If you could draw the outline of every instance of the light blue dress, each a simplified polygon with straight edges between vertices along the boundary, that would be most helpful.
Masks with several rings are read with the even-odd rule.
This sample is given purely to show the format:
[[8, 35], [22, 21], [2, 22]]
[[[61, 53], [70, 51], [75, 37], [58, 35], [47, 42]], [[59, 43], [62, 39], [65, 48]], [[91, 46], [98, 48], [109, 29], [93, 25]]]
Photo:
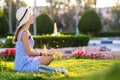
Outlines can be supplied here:
[[[14, 68], [16, 71], [23, 72], [37, 72], [38, 70], [39, 64], [40, 66], [40, 62], [38, 58], [39, 57], [30, 57], [28, 56], [24, 47], [24, 45], [22, 41], [22, 33], [26, 30], [22, 30], [21, 32], [20, 30], [18, 37], [18, 41], [16, 43], [16, 54], [14, 64]], [[32, 49], [34, 45], [34, 41], [32, 37], [29, 39], [30, 46]]]

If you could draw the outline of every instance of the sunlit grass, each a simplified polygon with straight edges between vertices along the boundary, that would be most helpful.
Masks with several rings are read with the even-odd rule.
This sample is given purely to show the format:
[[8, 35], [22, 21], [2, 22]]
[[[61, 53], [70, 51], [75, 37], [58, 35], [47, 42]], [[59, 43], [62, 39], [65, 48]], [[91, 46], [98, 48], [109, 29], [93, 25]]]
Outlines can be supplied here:
[[110, 67], [112, 65], [117, 61], [115, 60], [86, 60], [82, 59], [78, 60], [72, 59], [74, 60], [65, 60], [67, 61], [63, 60], [59, 61], [61, 62], [57, 61], [53, 61], [55, 62], [50, 65], [53, 67], [57, 67], [55, 68], [59, 67], [63, 67], [66, 68], [69, 72], [68, 76], [69, 74], [69, 77], [83, 77], [94, 73], [101, 72], [107, 69], [109, 65]]
[[13, 68], [14, 68], [14, 63], [12, 62], [5, 62], [7, 69], [6, 71], [0, 73], [0, 79], [7, 80], [14, 79], [12, 80], [20, 79], [24, 80], [29, 79], [27, 80], [31, 79], [33, 80], [34, 78], [34, 80], [38, 79], [42, 80], [40, 79], [45, 80], [43, 79], [51, 80], [49, 79], [54, 80], [52, 79], [57, 80], [67, 80], [65, 79], [70, 80], [94, 80], [92, 79], [97, 80], [99, 79], [95, 79], [98, 77], [103, 75], [102, 73], [106, 72], [106, 70], [110, 68], [110, 67], [116, 63], [120, 63], [119, 59], [103, 60], [99, 60], [83, 59], [70, 59], [68, 60], [55, 60], [50, 64], [50, 68], [51, 67], [57, 68], [62, 67], [66, 68], [69, 72], [68, 74], [64, 74], [50, 75], [41, 75], [37, 73], [31, 73], [15, 72]]

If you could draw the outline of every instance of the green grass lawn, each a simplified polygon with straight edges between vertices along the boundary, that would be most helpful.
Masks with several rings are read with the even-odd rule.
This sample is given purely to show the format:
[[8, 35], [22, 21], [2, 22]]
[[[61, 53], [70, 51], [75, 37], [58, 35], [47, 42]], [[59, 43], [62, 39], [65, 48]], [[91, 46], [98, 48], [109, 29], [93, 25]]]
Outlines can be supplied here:
[[[54, 74], [50, 75], [41, 75], [37, 73], [31, 73], [15, 72], [13, 69], [13, 67], [14, 63], [12, 62], [4, 62], [2, 63], [6, 65], [6, 69], [4, 71], [0, 72], [0, 80], [17, 80], [15, 79], [22, 80], [31, 80], [29, 79], [34, 80], [120, 80], [119, 76], [120, 74], [120, 60], [118, 59], [103, 60], [99, 60], [83, 59], [70, 59], [68, 60], [55, 60], [49, 65], [52, 67], [53, 67], [57, 68], [62, 67], [66, 68], [69, 72], [68, 74], [62, 74], [52, 75]], [[115, 78], [116, 76], [116, 79], [111, 79], [113, 78]], [[110, 79], [108, 79], [109, 77]], [[115, 75], [116, 74], [118, 75]]]

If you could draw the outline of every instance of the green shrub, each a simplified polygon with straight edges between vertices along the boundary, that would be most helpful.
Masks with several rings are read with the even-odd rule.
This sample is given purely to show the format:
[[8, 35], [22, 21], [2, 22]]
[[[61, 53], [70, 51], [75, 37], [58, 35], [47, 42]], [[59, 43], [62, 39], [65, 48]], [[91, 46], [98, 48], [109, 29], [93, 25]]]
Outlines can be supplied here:
[[60, 34], [69, 35], [75, 35], [77, 33], [73, 32], [63, 32]]
[[8, 32], [9, 34], [9, 29], [8, 20], [4, 14], [3, 14], [1, 10], [0, 11], [0, 36], [5, 36]]
[[0, 48], [2, 48], [3, 47], [3, 43], [0, 39]]
[[[87, 46], [88, 45], [89, 37], [84, 35], [82, 36], [58, 36], [60, 37], [54, 36], [33, 36], [35, 44], [35, 46], [33, 47], [38, 48], [43, 48], [44, 44], [45, 46], [46, 44], [47, 48], [55, 48], [70, 47], [85, 46]], [[5, 43], [4, 47], [14, 47], [14, 45], [12, 43], [12, 37], [7, 37], [6, 43]]]
[[101, 31], [102, 27], [102, 24], [100, 19], [97, 13], [93, 10], [89, 10], [84, 13], [79, 21], [78, 25], [79, 29], [80, 32], [84, 34], [93, 35], [93, 34], [98, 32]]
[[34, 37], [35, 43], [35, 47], [39, 48], [43, 48], [44, 43], [48, 48], [56, 48], [71, 47], [86, 46], [87, 46], [89, 39], [89, 37], [85, 36], [66, 36], [56, 37], [42, 36], [37, 36], [39, 37]]
[[99, 37], [120, 37], [120, 32], [113, 31], [110, 31], [106, 32], [101, 32], [94, 34], [94, 36]]
[[13, 42], [13, 37], [12, 36], [8, 36], [6, 39], [6, 40], [3, 46], [5, 48], [11, 48], [15, 47], [15, 44], [11, 43]]
[[37, 23], [37, 33], [40, 34], [48, 34], [51, 33], [49, 34], [53, 33], [53, 24], [54, 24], [49, 15], [45, 13], [40, 14], [37, 18], [36, 25]]
[[9, 36], [14, 36], [14, 33], [8, 33], [6, 37]]
[[33, 34], [34, 34], [34, 27], [32, 23], [29, 28], [30, 33]]

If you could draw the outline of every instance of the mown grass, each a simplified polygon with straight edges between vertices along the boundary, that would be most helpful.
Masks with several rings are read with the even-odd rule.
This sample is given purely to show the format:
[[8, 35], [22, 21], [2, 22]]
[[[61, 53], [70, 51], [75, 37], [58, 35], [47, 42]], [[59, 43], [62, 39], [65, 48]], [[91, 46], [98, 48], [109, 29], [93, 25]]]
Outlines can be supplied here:
[[[6, 65], [6, 70], [0, 72], [0, 80], [120, 80], [119, 75], [120, 75], [120, 60], [118, 59], [103, 60], [99, 60], [83, 59], [70, 59], [68, 60], [55, 60], [49, 65], [52, 67], [57, 68], [62, 67], [66, 68], [69, 72], [68, 74], [59, 74], [55, 75], [55, 74], [50, 75], [46, 75], [42, 74], [43, 75], [36, 73], [20, 72], [15, 72], [13, 68], [14, 64], [13, 62], [3, 62], [8, 65]], [[119, 72], [117, 72], [118, 70]], [[117, 79], [114, 79], [115, 78]]]

